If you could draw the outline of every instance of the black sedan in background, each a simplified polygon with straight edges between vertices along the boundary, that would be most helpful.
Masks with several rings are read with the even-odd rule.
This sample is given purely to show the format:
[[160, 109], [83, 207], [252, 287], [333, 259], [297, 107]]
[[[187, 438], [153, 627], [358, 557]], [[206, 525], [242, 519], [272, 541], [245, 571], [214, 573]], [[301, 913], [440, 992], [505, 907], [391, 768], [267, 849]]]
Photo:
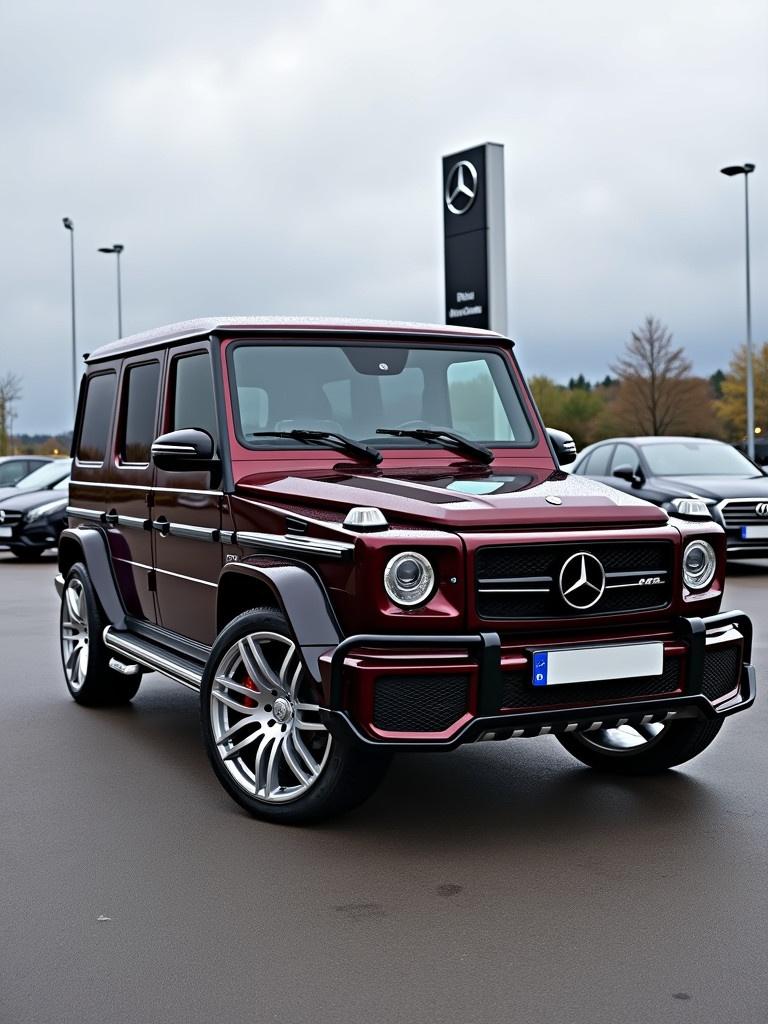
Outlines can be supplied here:
[[42, 456], [0, 456], [0, 487], [15, 486], [36, 469], [52, 461], [50, 457]]
[[15, 486], [6, 486], [0, 487], [0, 502], [9, 497], [18, 495], [22, 492], [31, 491], [39, 491], [52, 488], [70, 475], [72, 460], [68, 458], [59, 458], [54, 460], [50, 460], [23, 477]]
[[67, 476], [53, 487], [38, 491], [22, 491], [12, 497], [0, 498], [0, 547], [8, 547], [15, 556], [24, 561], [33, 561], [40, 557], [45, 550], [57, 546], [60, 535], [67, 521], [69, 479]]
[[572, 471], [577, 474], [593, 478], [661, 506], [672, 515], [679, 514], [681, 502], [693, 498], [704, 502], [712, 518], [726, 529], [729, 557], [768, 557], [768, 475], [735, 448], [722, 442], [701, 438], [652, 436], [615, 438], [602, 441], [587, 447], [579, 454]]

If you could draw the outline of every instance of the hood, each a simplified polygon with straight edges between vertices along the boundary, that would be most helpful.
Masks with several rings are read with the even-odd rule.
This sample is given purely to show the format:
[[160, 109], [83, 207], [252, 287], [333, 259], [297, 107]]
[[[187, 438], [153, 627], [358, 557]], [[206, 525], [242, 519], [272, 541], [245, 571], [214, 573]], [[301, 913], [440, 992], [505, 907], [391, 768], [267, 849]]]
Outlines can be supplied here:
[[240, 480], [237, 485], [239, 495], [311, 517], [314, 511], [326, 514], [334, 510], [341, 519], [353, 506], [373, 506], [381, 509], [392, 523], [436, 525], [446, 529], [512, 527], [531, 527], [659, 525], [667, 522], [667, 514], [658, 507], [592, 480], [557, 471], [526, 468], [517, 472], [514, 468], [445, 465], [419, 469], [350, 470], [302, 471], [292, 475], [251, 475]]
[[66, 504], [68, 500], [68, 492], [63, 490], [48, 489], [35, 491], [28, 491], [20, 492], [13, 487], [11, 495], [7, 497], [0, 491], [0, 510], [19, 512], [25, 512], [42, 505], [54, 502], [60, 499]]
[[716, 501], [725, 498], [752, 498], [763, 497], [768, 499], [768, 476], [695, 476], [673, 477], [653, 477], [645, 485], [671, 497], [686, 497], [695, 496]]

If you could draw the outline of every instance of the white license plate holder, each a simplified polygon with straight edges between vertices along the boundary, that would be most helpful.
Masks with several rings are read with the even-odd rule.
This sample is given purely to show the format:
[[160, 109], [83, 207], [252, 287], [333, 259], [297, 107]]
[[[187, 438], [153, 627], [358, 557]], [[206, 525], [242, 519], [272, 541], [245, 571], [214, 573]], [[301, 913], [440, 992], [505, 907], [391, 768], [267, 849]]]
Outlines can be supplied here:
[[532, 681], [534, 686], [572, 685], [618, 679], [660, 676], [663, 672], [664, 654], [664, 642], [646, 643], [539, 650], [532, 650]]
[[8, 526], [0, 526], [0, 540], [4, 539], [8, 539], [12, 537], [13, 532], [12, 527]]
[[768, 525], [750, 525], [750, 526], [741, 526], [741, 539], [746, 540], [768, 540]]

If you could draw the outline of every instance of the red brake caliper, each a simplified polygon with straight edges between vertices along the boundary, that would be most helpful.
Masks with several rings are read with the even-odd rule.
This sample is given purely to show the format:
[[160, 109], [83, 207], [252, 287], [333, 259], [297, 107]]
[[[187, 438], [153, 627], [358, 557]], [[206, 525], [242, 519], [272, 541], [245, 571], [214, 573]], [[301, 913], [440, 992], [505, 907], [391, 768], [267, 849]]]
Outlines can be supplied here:
[[[253, 698], [246, 696], [242, 696], [242, 705], [247, 708], [252, 708], [256, 706], [256, 702]], [[258, 693], [257, 687], [247, 674], [241, 684]]]

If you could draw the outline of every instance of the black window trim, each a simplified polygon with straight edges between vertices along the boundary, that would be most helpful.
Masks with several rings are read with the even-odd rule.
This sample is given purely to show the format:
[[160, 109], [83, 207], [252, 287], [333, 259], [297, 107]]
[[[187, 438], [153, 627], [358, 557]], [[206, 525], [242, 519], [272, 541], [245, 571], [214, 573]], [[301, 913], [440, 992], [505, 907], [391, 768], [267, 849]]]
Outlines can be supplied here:
[[[233, 362], [234, 354], [240, 347], [271, 346], [295, 347], [299, 345], [313, 344], [327, 347], [334, 344], [340, 347], [372, 347], [372, 341], [353, 337], [345, 340], [343, 331], [317, 338], [238, 337], [229, 343], [226, 352], [230, 406], [232, 410], [235, 435], [240, 445], [247, 450], [256, 452], [269, 451], [295, 451], [304, 448], [300, 442], [291, 443], [290, 439], [277, 439], [270, 441], [266, 438], [257, 445], [248, 442], [242, 432], [240, 410]], [[542, 440], [538, 423], [530, 415], [521, 383], [517, 376], [510, 372], [511, 385], [518, 400], [523, 418], [531, 433], [532, 441], [526, 443], [494, 442], [492, 448], [515, 450], [532, 450], [539, 446]], [[443, 346], [443, 338], [440, 346], [428, 343], [435, 338], [426, 339], [398, 336], [386, 336], [378, 336], [373, 344], [382, 347], [402, 347], [432, 349]], [[511, 352], [502, 345], [481, 346], [471, 346], [472, 351], [500, 355], [505, 360]], [[470, 351], [470, 347], [460, 342], [464, 339], [445, 338], [445, 347], [464, 352]], [[406, 450], [406, 446], [393, 444], [382, 436], [382, 443], [376, 442], [376, 446], [387, 451]], [[316, 448], [315, 454], [327, 454], [328, 449]], [[414, 448], [422, 448], [414, 438], [412, 444]], [[521, 379], [523, 374], [515, 364]], [[433, 450], [424, 445], [424, 450]]]
[[151, 454], [147, 462], [135, 462], [123, 461], [122, 454], [126, 424], [128, 394], [126, 388], [129, 381], [131, 371], [137, 367], [154, 364], [158, 365], [158, 383], [155, 404], [153, 426], [153, 441], [157, 435], [160, 399], [162, 394], [164, 362], [161, 352], [151, 354], [146, 353], [143, 358], [139, 356], [135, 361], [127, 359], [123, 362], [120, 376], [116, 423], [115, 452], [114, 462], [117, 469], [126, 469], [130, 470], [147, 469], [152, 465]]
[[[112, 366], [94, 373], [85, 373], [83, 379], [86, 385], [81, 387], [78, 405], [78, 420], [76, 437], [73, 437], [73, 465], [91, 468], [102, 468], [107, 460], [110, 452], [110, 443], [114, 437], [115, 419], [115, 408], [118, 397], [119, 374], [117, 366]], [[82, 460], [77, 453], [81, 442], [82, 429], [84, 424], [87, 402], [87, 396], [91, 385], [91, 381], [98, 377], [105, 377], [111, 375], [115, 380], [115, 387], [105, 443], [104, 457], [100, 460]]]

